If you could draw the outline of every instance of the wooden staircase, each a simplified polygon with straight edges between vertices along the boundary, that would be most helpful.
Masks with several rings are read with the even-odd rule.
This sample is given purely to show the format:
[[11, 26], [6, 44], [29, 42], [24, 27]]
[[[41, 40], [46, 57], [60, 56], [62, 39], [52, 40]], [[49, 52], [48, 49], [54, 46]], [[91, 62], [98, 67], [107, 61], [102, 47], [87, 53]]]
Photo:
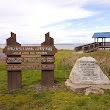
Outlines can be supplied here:
[[102, 42], [95, 42], [93, 43], [92, 43], [80, 46], [76, 47], [75, 48], [76, 53], [77, 52], [81, 51], [86, 52], [93, 52], [97, 50], [101, 47], [103, 47], [102, 44]]

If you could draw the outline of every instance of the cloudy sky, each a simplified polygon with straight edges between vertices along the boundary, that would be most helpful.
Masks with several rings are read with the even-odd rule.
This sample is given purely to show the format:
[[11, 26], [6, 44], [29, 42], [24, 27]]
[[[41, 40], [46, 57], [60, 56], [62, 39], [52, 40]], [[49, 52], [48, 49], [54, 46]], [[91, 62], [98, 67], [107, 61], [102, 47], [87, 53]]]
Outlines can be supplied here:
[[110, 32], [110, 0], [0, 0], [0, 44], [2, 44], [6, 43], [6, 38], [10, 37], [10, 32], [12, 32], [16, 33], [17, 37], [17, 41], [22, 44], [39, 44], [44, 41], [45, 37], [45, 33], [50, 32], [50, 36], [54, 38], [56, 44], [63, 43], [73, 43], [71, 44], [80, 43], [88, 43], [93, 42], [92, 36], [94, 32]]

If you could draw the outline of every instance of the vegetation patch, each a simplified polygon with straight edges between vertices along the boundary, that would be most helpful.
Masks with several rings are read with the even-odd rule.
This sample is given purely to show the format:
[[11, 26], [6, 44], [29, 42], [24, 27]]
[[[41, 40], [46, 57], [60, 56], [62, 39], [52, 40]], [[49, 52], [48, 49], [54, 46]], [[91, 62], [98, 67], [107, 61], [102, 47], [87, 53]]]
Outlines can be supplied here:
[[8, 93], [7, 86], [7, 73], [5, 69], [5, 61], [0, 61], [0, 110], [110, 110], [110, 90], [104, 90], [105, 92], [106, 93], [102, 95], [98, 95], [92, 94], [88, 96], [86, 96], [82, 94], [77, 94], [70, 90], [66, 88], [65, 83], [64, 85], [65, 82], [68, 78], [72, 68], [78, 58], [80, 58], [84, 56], [90, 56], [95, 58], [99, 63], [99, 65], [105, 74], [110, 78], [110, 52], [109, 50], [105, 51], [100, 51], [89, 53], [84, 53], [80, 54], [76, 53], [71, 50], [59, 50], [55, 56], [55, 75], [54, 73], [55, 79], [55, 85], [51, 87], [47, 86], [48, 87], [42, 86], [41, 85], [41, 72], [37, 70], [23, 70], [22, 73], [22, 82], [23, 86], [22, 89], [16, 90], [10, 93]]

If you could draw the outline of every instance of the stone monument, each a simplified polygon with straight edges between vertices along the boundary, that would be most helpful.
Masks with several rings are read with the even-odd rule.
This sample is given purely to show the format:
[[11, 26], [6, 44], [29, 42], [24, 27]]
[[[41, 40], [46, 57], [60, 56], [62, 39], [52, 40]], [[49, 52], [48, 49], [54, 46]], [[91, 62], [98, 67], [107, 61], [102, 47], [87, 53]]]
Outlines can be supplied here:
[[110, 87], [110, 80], [108, 78], [103, 72], [99, 66], [97, 61], [94, 58], [90, 57], [83, 57], [79, 59], [78, 59], [75, 64], [74, 67], [73, 67], [69, 77], [65, 83], [65, 85], [74, 91], [79, 88], [85, 88], [89, 87], [94, 86], [105, 89], [109, 89]]

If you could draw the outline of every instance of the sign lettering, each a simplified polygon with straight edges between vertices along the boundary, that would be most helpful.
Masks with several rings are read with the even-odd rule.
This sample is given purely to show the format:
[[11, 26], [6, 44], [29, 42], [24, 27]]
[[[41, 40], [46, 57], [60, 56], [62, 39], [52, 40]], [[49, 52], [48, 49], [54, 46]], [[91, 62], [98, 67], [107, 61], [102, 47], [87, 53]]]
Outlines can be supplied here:
[[35, 69], [40, 70], [54, 70], [54, 64], [27, 64], [29, 65], [23, 64], [15, 64], [17, 65], [12, 64], [8, 64], [7, 66], [6, 64], [6, 69], [9, 70], [13, 71], [18, 70], [28, 70], [26, 69], [31, 70], [37, 70]]
[[94, 65], [96, 65], [94, 61], [80, 61], [79, 69], [83, 75], [82, 79], [85, 80], [99, 80], [99, 78], [98, 74], [95, 73], [96, 66]]
[[6, 46], [4, 49], [4, 53], [7, 55], [54, 55], [56, 52], [57, 51], [55, 47], [53, 46]]
[[7, 57], [6, 62], [9, 63], [16, 63], [29, 62], [54, 62], [54, 57]]

